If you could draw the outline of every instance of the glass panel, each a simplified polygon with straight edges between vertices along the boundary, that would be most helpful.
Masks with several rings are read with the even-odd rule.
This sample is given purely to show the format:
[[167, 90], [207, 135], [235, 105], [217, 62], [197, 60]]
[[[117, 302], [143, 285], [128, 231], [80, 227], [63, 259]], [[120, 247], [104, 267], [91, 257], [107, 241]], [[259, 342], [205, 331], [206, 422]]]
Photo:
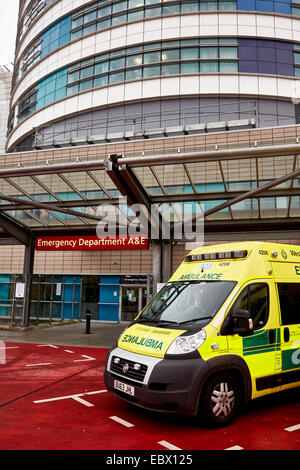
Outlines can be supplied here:
[[237, 282], [225, 281], [214, 281], [180, 282], [180, 281], [165, 285], [158, 294], [148, 305], [139, 318], [142, 320], [152, 320], [159, 323], [161, 321], [169, 321], [183, 324], [191, 321], [206, 324], [214, 317], [234, 287]]
[[219, 1], [219, 10], [236, 10], [237, 8], [236, 2], [234, 1]]
[[237, 58], [237, 48], [235, 47], [220, 47], [219, 50], [219, 54], [220, 58], [227, 59], [233, 59]]
[[107, 5], [98, 9], [98, 18], [100, 18], [104, 16], [109, 15], [111, 12], [111, 5]]
[[103, 20], [99, 21], [98, 21], [97, 25], [97, 29], [102, 29], [110, 27], [111, 23], [111, 19], [110, 17]]
[[144, 12], [143, 10], [139, 10], [134, 12], [129, 12], [128, 15], [128, 21], [134, 21], [140, 19], [142, 19], [144, 16]]
[[139, 306], [139, 288], [137, 287], [123, 287], [122, 290], [121, 316], [121, 320], [126, 321], [131, 321], [136, 317], [139, 312], [138, 310]]
[[293, 196], [292, 198], [291, 196], [291, 200], [290, 215], [292, 217], [299, 217], [300, 215], [300, 197], [298, 196]]
[[127, 13], [124, 13], [124, 14], [113, 16], [112, 17], [112, 25], [115, 25], [123, 23], [127, 21]]
[[159, 76], [160, 74], [160, 66], [158, 65], [159, 66], [154, 66], [144, 67], [144, 72], [143, 74], [146, 79], [146, 77]]
[[181, 11], [184, 12], [198, 11], [198, 1], [186, 1], [181, 3]]
[[94, 78], [94, 87], [98, 87], [107, 85], [108, 83], [108, 75], [104, 75], [99, 77]]
[[199, 63], [197, 62], [184, 62], [186, 63], [181, 63], [181, 73], [184, 74], [189, 74], [198, 73], [199, 71]]
[[131, 80], [138, 79], [142, 78], [142, 68], [136, 68], [138, 69], [127, 70], [126, 73], [126, 80]]
[[179, 72], [179, 65], [178, 63], [176, 64], [170, 64], [162, 65], [162, 70], [161, 74], [163, 75], [167, 75], [178, 74]]
[[84, 91], [92, 88], [93, 86], [93, 79], [87, 79], [89, 80], [85, 80], [81, 82], [80, 83], [80, 91]]
[[144, 64], [148, 64], [157, 62], [161, 62], [160, 61], [161, 54], [160, 51], [155, 51], [157, 52], [152, 52], [144, 53]]
[[300, 67], [295, 67], [295, 75], [296, 77], [300, 77]]
[[138, 179], [142, 184], [150, 195], [160, 195], [164, 194], [156, 179], [150, 169], [151, 168], [144, 167], [146, 168], [135, 168], [134, 171]]
[[143, 6], [144, 4], [144, 0], [129, 0], [128, 3], [128, 9], [134, 8], [136, 7]]
[[160, 16], [161, 14], [161, 7], [153, 7], [155, 8], [151, 8], [145, 9], [145, 17], [151, 17]]
[[86, 26], [84, 26], [83, 31], [83, 33], [84, 35], [89, 34], [96, 31], [97, 29], [97, 23], [95, 22]]
[[79, 92], [79, 84], [74, 84], [76, 85], [69, 86], [67, 89], [67, 95], [69, 96], [71, 95]]
[[165, 15], [169, 14], [173, 14], [180, 13], [180, 4], [178, 3], [179, 4], [167, 5], [163, 5], [163, 14]]
[[238, 72], [238, 66], [237, 62], [226, 62], [220, 61], [220, 72], [229, 72], [231, 73]]
[[114, 70], [125, 67], [125, 58], [123, 57], [120, 58], [111, 60], [110, 63], [110, 70]]
[[73, 72], [72, 72], [68, 74], [68, 83], [70, 83], [79, 79], [80, 71], [78, 70]]
[[198, 48], [194, 47], [192, 48], [182, 48], [181, 51], [181, 59], [190, 59], [188, 60], [194, 59], [198, 59], [199, 55], [199, 53]]
[[84, 15], [84, 21], [85, 23], [95, 19], [97, 18], [97, 10], [96, 10], [89, 12]]
[[96, 63], [94, 69], [95, 75], [103, 73], [108, 72], [109, 66], [109, 61], [104, 61], [106, 62], [102, 62], [97, 64]]
[[142, 54], [138, 54], [136, 55], [128, 56], [126, 60], [127, 64], [127, 66], [134, 66], [141, 65], [143, 62], [143, 56]]
[[178, 60], [179, 58], [179, 49], [172, 49], [168, 50], [163, 50], [162, 53], [162, 61], [169, 61]]
[[84, 16], [85, 15], [82, 15], [76, 18], [77, 19], [72, 19], [72, 28], [74, 28], [83, 24]]
[[113, 4], [113, 13], [114, 13], [127, 9], [127, 1], [120, 1], [122, 2], [114, 3]]
[[218, 72], [218, 62], [200, 62], [200, 72], [205, 73], [213, 73]]
[[216, 47], [201, 47], [200, 50], [200, 58], [203, 59], [211, 59], [218, 58], [218, 48]]
[[98, 313], [99, 291], [99, 283], [100, 279], [99, 276], [82, 276], [82, 311], [84, 315], [88, 312], [91, 313], [91, 319], [98, 319]]
[[90, 67], [84, 67], [86, 68], [81, 69], [80, 73], [80, 77], [81, 79], [84, 78], [92, 76], [94, 72], [94, 67], [92, 66], [88, 66]]
[[109, 83], [115, 83], [124, 81], [125, 77], [125, 74], [123, 70], [122, 72], [112, 73], [109, 76]]

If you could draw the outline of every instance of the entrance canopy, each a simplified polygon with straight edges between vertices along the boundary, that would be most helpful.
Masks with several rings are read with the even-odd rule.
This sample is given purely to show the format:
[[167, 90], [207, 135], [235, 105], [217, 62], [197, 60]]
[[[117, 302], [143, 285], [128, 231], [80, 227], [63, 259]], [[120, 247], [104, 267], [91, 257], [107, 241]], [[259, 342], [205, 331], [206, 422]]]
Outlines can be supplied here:
[[300, 147], [298, 143], [288, 145], [242, 148], [230, 150], [215, 149], [210, 151], [179, 152], [164, 154], [110, 155], [102, 159], [84, 158], [81, 149], [81, 156], [66, 160], [46, 160], [43, 164], [27, 160], [16, 163], [16, 154], [12, 154], [14, 162], [10, 164], [9, 154], [5, 156], [5, 162], [0, 168], [0, 222], [2, 238], [14, 238], [25, 245], [28, 236], [72, 233], [81, 232], [92, 233], [101, 218], [97, 206], [104, 204], [114, 205], [122, 223], [137, 217], [128, 207], [138, 203], [145, 207], [149, 223], [151, 223], [149, 216], [153, 204], [160, 208], [163, 203], [168, 210], [162, 211], [162, 222], [180, 223], [182, 211], [187, 212], [192, 219], [204, 215], [205, 231], [228, 230], [247, 231], [291, 229], [299, 225], [300, 217]]

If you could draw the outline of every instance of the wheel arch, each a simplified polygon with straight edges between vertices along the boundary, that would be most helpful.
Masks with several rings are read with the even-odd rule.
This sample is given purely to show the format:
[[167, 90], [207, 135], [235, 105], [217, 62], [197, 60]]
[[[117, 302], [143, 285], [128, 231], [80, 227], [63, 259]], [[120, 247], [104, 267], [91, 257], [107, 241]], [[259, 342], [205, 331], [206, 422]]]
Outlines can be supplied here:
[[248, 367], [246, 362], [240, 356], [234, 355], [225, 355], [221, 356], [207, 360], [206, 363], [208, 367], [204, 376], [202, 377], [198, 395], [197, 404], [197, 409], [198, 409], [202, 394], [205, 386], [208, 380], [212, 378], [216, 374], [225, 372], [230, 373], [236, 377], [241, 384], [242, 388], [242, 392], [241, 395], [243, 404], [251, 399], [252, 390], [252, 386], [251, 375]]

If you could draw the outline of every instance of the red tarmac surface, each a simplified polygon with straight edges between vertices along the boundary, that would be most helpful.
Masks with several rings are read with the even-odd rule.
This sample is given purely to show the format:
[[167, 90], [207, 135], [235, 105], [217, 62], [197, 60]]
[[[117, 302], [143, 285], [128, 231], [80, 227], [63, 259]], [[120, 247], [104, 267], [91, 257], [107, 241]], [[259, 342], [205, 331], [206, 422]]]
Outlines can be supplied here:
[[171, 449], [194, 450], [220, 450], [227, 449], [264, 450], [300, 450], [300, 389], [258, 400], [248, 405], [231, 426], [216, 430], [210, 430], [203, 427], [193, 418], [155, 414], [139, 409], [109, 394], [105, 388], [103, 377], [106, 349], [0, 342], [0, 404], [0, 450], [68, 450], [72, 449], [139, 450], [164, 450]]

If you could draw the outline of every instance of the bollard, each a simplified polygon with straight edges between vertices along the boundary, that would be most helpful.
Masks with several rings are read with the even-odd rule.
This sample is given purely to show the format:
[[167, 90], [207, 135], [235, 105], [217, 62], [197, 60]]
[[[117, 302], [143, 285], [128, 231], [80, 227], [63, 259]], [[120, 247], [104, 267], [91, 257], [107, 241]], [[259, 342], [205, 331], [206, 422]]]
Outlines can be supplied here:
[[90, 334], [90, 328], [91, 318], [91, 314], [89, 310], [88, 310], [86, 314], [86, 334]]

